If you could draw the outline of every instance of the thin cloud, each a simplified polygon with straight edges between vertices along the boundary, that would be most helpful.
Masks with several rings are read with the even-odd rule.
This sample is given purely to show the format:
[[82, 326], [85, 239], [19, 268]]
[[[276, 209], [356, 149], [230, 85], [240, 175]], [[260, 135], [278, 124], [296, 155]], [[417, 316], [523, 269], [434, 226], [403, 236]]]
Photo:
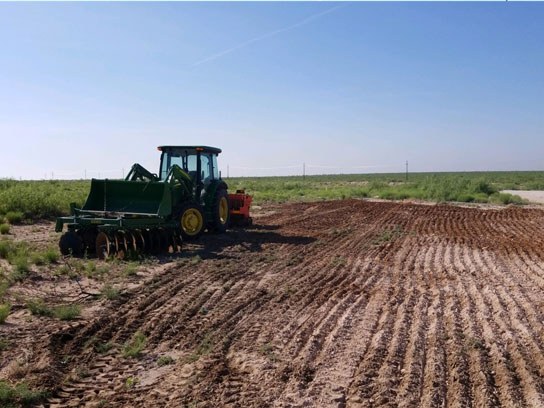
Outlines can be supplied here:
[[214, 54], [194, 63], [192, 66], [194, 67], [215, 60], [235, 51], [248, 46], [259, 41], [266, 39], [291, 30], [307, 24], [312, 21], [332, 12], [338, 9], [342, 8], [346, 6], [346, 4], [342, 4], [331, 8], [318, 13], [312, 15], [292, 25], [275, 30], [249, 40], [215, 54]]

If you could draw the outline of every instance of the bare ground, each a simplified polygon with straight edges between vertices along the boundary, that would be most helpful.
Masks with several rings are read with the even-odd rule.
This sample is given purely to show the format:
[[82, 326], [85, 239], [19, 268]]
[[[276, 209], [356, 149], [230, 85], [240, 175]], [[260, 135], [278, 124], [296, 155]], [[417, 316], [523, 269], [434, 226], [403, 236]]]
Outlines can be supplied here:
[[506, 193], [514, 195], [517, 195], [524, 199], [528, 200], [529, 202], [534, 203], [544, 204], [544, 191], [530, 190], [505, 190], [500, 192], [505, 193]]
[[[446, 407], [544, 407], [544, 210], [511, 207], [499, 209], [348, 200], [267, 207], [252, 229], [205, 236], [199, 242], [186, 246], [182, 256], [152, 267], [115, 302], [82, 300], [89, 310], [78, 322], [66, 323], [32, 316], [21, 306], [0, 329], [0, 335], [11, 344], [1, 355], [0, 377], [14, 381], [25, 377], [31, 384], [53, 390], [45, 406], [292, 407]], [[140, 358], [123, 357], [123, 346], [137, 331], [145, 334], [147, 342]], [[160, 356], [172, 356], [173, 364], [159, 366]]]

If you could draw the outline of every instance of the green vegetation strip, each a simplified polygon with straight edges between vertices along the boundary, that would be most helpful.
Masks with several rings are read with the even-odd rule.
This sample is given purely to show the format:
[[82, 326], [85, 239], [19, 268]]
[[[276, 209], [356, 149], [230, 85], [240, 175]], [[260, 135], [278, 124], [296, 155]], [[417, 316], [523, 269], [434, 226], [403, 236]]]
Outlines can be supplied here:
[[[485, 202], [507, 204], [524, 202], [517, 196], [499, 193], [500, 190], [544, 190], [544, 171], [532, 171], [530, 172], [468, 172], [446, 173], [410, 173], [407, 181], [404, 173], [378, 174], [352, 174], [315, 176], [265, 177], [230, 178], [226, 180], [232, 192], [241, 187], [254, 196], [255, 203], [272, 202], [302, 201], [373, 197], [385, 199], [416, 199], [436, 201]], [[6, 225], [1, 229], [9, 234], [9, 225], [43, 219], [51, 219], [69, 213], [69, 206], [72, 201], [78, 206], [82, 206], [89, 192], [90, 180], [50, 181], [18, 181], [4, 178], [0, 182], [0, 224]]]
[[406, 174], [374, 174], [306, 176], [248, 178], [233, 178], [226, 180], [231, 191], [244, 187], [248, 193], [253, 195], [255, 204], [270, 202], [310, 201], [355, 198], [376, 198], [393, 200], [414, 199], [442, 202], [466, 202], [508, 204], [524, 204], [524, 200], [515, 195], [500, 193], [503, 189], [518, 190], [544, 190], [544, 172], [470, 172], [468, 173], [411, 173], [406, 181]]

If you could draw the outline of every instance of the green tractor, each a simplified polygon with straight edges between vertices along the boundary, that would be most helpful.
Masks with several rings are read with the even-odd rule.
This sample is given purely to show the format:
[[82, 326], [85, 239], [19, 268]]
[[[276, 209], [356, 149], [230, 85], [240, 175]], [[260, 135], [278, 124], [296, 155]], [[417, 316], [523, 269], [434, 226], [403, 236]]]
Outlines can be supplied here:
[[60, 237], [59, 246], [62, 254], [78, 256], [95, 253], [101, 259], [111, 256], [122, 258], [133, 252], [159, 253], [166, 250], [171, 252], [180, 251], [182, 239], [195, 239], [206, 229], [221, 233], [227, 230], [230, 216], [228, 188], [226, 183], [221, 179], [217, 163], [217, 155], [222, 152], [219, 148], [204, 146], [160, 146], [161, 155], [158, 175], [150, 172], [138, 164], [134, 164], [124, 180], [92, 179], [90, 193], [82, 209], [71, 205], [71, 216], [57, 218], [56, 231], [61, 232], [67, 225], [67, 232]]

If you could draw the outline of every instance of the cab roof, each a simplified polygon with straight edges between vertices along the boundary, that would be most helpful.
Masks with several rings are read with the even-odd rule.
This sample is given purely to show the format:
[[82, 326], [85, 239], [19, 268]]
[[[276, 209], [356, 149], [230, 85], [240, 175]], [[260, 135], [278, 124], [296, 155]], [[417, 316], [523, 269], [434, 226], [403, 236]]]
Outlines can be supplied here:
[[194, 150], [199, 150], [202, 152], [207, 153], [218, 154], [222, 152], [222, 150], [218, 148], [214, 147], [200, 145], [184, 146], [173, 146], [169, 145], [171, 146], [160, 146], [159, 145], [158, 150], [162, 151], [169, 150], [173, 151]]

